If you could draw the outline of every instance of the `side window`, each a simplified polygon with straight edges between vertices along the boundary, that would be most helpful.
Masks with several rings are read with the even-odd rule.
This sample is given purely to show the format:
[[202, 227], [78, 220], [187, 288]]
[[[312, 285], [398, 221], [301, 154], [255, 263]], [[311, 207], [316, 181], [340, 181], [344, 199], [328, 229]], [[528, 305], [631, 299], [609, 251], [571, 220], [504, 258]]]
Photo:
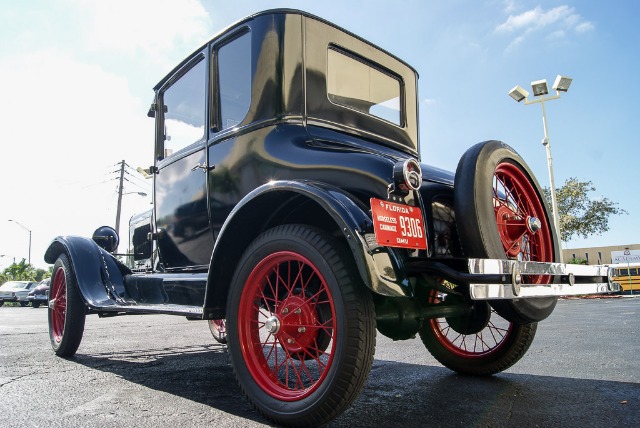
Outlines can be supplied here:
[[217, 52], [218, 76], [220, 107], [221, 130], [239, 125], [245, 117], [249, 109], [251, 100], [251, 40], [250, 33], [247, 32], [219, 48]]
[[166, 89], [162, 95], [165, 111], [164, 115], [165, 137], [164, 147], [166, 156], [176, 152], [196, 142], [204, 137], [205, 123], [206, 79], [206, 64], [205, 60], [201, 60]]
[[401, 127], [401, 85], [399, 79], [349, 55], [330, 48], [328, 52], [327, 65], [327, 96], [331, 102], [386, 120]]

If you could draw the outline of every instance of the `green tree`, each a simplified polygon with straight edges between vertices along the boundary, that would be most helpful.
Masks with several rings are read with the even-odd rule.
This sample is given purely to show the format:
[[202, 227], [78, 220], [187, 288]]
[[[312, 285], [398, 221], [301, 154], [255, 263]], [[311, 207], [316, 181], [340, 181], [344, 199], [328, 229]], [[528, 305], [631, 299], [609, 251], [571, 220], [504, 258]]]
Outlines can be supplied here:
[[[22, 259], [20, 263], [14, 263], [5, 269], [2, 273], [3, 279], [3, 283], [10, 280], [19, 281], [35, 281], [37, 277], [37, 271], [30, 263], [26, 263], [26, 259]], [[43, 270], [43, 273], [47, 272]]]
[[[618, 203], [604, 197], [596, 199], [592, 199], [589, 194], [597, 190], [591, 181], [580, 181], [576, 178], [568, 178], [562, 187], [556, 189], [556, 194], [562, 241], [567, 242], [575, 236], [586, 238], [594, 234], [598, 235], [609, 230], [609, 216], [627, 214], [626, 210], [618, 207]], [[550, 207], [551, 205], [550, 188], [544, 188], [544, 193]]]

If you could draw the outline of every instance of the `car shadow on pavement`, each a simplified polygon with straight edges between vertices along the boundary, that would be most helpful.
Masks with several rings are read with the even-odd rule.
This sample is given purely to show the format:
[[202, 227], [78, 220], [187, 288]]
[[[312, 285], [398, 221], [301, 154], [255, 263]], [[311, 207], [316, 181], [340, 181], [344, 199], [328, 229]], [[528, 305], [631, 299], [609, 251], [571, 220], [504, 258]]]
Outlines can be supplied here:
[[87, 367], [115, 374], [126, 380], [145, 387], [177, 396], [215, 408], [234, 415], [261, 423], [265, 423], [264, 419], [253, 410], [237, 385], [233, 371], [229, 361], [225, 346], [216, 344], [199, 346], [170, 347], [120, 352], [76, 354], [72, 360]]
[[[635, 426], [640, 419], [640, 384], [635, 383], [507, 373], [503, 373], [489, 377], [458, 376], [445, 368], [380, 360], [375, 360], [367, 385], [360, 396], [346, 412], [327, 426], [332, 427], [362, 427], [381, 426], [396, 427], [539, 426]], [[128, 381], [194, 401], [249, 420], [266, 424], [265, 420], [253, 410], [238, 387], [224, 345], [204, 345], [183, 347], [150, 349], [116, 353], [77, 354], [73, 361], [94, 369], [116, 374]]]
[[375, 420], [385, 426], [404, 427], [513, 427], [517, 426], [540, 427], [638, 426], [640, 419], [640, 384], [636, 383], [505, 373], [487, 377], [461, 376], [441, 367], [420, 366], [392, 361], [376, 360], [365, 390], [351, 408], [329, 426], [334, 427], [368, 427]]

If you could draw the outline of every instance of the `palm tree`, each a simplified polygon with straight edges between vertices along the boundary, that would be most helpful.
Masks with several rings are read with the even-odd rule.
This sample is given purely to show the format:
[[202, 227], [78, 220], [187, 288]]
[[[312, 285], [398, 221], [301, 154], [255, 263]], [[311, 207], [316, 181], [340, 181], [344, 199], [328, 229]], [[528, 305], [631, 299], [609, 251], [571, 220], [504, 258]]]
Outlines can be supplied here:
[[36, 269], [23, 258], [19, 263], [14, 263], [5, 269], [2, 273], [0, 278], [3, 282], [11, 280], [20, 281], [34, 281], [36, 278]]

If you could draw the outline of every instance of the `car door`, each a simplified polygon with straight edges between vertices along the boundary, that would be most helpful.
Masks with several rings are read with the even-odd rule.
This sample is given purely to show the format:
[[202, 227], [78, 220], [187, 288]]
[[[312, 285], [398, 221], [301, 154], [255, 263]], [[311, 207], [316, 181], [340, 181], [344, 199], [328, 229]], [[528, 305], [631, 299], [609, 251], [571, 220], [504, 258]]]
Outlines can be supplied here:
[[160, 268], [168, 272], [185, 270], [200, 271], [207, 270], [213, 248], [213, 235], [210, 227], [207, 198], [206, 180], [208, 171], [205, 146], [208, 136], [207, 118], [208, 112], [208, 54], [206, 48], [189, 60], [168, 79], [158, 91], [156, 114], [156, 138], [160, 141], [156, 146], [156, 161], [154, 191], [154, 199], [156, 230], [159, 254]]

